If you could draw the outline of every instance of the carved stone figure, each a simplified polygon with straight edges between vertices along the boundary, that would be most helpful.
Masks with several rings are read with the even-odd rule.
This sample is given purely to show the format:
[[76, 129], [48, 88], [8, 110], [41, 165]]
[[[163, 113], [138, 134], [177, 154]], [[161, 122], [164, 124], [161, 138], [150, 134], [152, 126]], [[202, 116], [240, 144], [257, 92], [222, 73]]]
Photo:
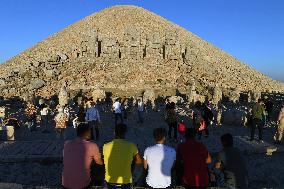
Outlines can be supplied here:
[[181, 49], [180, 44], [179, 42], [177, 33], [172, 32], [168, 32], [166, 35], [165, 39], [165, 59], [176, 60], [180, 59], [181, 57]]
[[217, 106], [222, 99], [222, 91], [218, 86], [217, 84], [214, 88], [213, 92], [212, 103], [215, 107]]
[[102, 47], [101, 45], [102, 52], [101, 56], [104, 58], [111, 59], [115, 59], [119, 57], [119, 49], [117, 40], [113, 38], [104, 38], [102, 41]]
[[146, 48], [146, 57], [155, 58], [159, 59], [163, 57], [162, 51], [162, 47], [161, 38], [159, 34], [157, 33], [153, 34], [149, 39], [148, 37]]
[[143, 53], [140, 44], [140, 30], [136, 28], [128, 27], [127, 27], [124, 32], [123, 41], [121, 49], [121, 58], [128, 59], [133, 59], [137, 60], [143, 57]]
[[68, 104], [68, 93], [66, 89], [66, 83], [64, 82], [60, 90], [58, 97], [59, 101], [59, 105], [62, 107], [63, 107]]

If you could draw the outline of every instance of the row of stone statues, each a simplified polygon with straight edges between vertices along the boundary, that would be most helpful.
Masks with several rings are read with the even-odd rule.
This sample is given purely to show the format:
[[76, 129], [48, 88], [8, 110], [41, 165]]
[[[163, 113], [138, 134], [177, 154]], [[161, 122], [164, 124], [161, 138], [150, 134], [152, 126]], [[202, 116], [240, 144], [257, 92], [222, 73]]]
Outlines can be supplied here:
[[154, 33], [147, 36], [146, 42], [142, 42], [141, 37], [141, 33], [139, 29], [135, 28], [126, 28], [123, 37], [122, 41], [118, 41], [117, 39], [109, 37], [103, 37], [99, 34], [97, 30], [93, 30], [92, 32], [83, 34], [83, 40], [79, 49], [75, 49], [73, 53], [73, 57], [77, 58], [78, 57], [90, 56], [97, 57], [102, 57], [108, 59], [114, 59], [118, 58], [125, 59], [132, 59], [136, 60], [144, 58], [166, 59], [171, 60], [179, 60], [183, 58], [187, 59], [191, 59], [195, 57], [197, 52], [194, 51], [192, 46], [188, 45], [182, 49], [179, 38], [178, 34], [175, 32], [167, 32], [164, 37], [158, 33]]

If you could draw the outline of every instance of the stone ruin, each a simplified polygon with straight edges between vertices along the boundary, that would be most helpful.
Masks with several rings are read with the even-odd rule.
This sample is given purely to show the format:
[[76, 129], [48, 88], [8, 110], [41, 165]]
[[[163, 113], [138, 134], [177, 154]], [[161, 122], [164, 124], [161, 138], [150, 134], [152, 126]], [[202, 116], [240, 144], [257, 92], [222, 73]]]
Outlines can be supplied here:
[[[28, 93], [46, 97], [54, 95], [61, 86], [62, 81], [66, 81], [66, 90], [84, 90], [96, 88], [106, 89], [106, 92], [115, 89], [121, 90], [122, 94], [130, 90], [143, 91], [150, 89], [163, 91], [165, 96], [167, 90], [175, 89], [186, 94], [191, 102], [211, 95], [215, 105], [220, 99], [221, 93], [232, 88], [238, 89], [229, 95], [232, 101], [236, 101], [239, 92], [258, 91], [284, 91], [284, 85], [265, 76], [189, 32], [143, 9], [135, 7], [119, 6], [109, 8], [88, 17], [74, 24], [9, 60], [4, 64], [0, 66], [0, 95], [7, 97], [16, 96], [23, 96]], [[219, 85], [214, 94], [210, 94], [209, 86], [214, 86], [218, 83]], [[194, 86], [191, 84], [194, 79]]]

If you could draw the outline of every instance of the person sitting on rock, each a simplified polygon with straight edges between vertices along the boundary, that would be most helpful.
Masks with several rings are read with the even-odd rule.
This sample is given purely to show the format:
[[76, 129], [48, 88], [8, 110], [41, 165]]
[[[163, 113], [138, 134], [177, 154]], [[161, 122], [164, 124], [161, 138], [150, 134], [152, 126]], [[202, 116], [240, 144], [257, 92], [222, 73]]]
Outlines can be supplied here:
[[105, 179], [108, 189], [114, 189], [119, 188], [124, 189], [128, 189], [132, 188], [132, 184], [133, 180], [132, 175], [132, 167], [133, 163], [138, 164], [142, 164], [142, 159], [135, 144], [131, 143], [124, 139], [127, 131], [127, 126], [121, 123], [115, 126], [115, 139], [108, 143], [103, 145], [103, 154], [105, 166]]
[[172, 177], [171, 178], [172, 169], [174, 168], [176, 157], [176, 150], [171, 147], [165, 145], [166, 141], [166, 130], [163, 128], [156, 128], [153, 133], [155, 141], [156, 141], [156, 145], [147, 148], [144, 153], [144, 169], [149, 171], [148, 172], [146, 179], [146, 181], [147, 185], [151, 188], [171, 188], [172, 182], [171, 183]]
[[178, 172], [177, 178], [181, 178], [181, 184], [186, 188], [205, 188], [209, 186], [208, 165], [212, 162], [211, 157], [206, 147], [202, 143], [195, 140], [196, 132], [195, 128], [188, 128], [186, 131], [186, 142], [178, 145], [177, 150], [177, 174]]
[[221, 141], [223, 148], [223, 149], [218, 155], [217, 160], [215, 164], [215, 169], [220, 170], [224, 173], [224, 183], [222, 183], [222, 187], [227, 188], [237, 188], [244, 189], [248, 188], [248, 175], [246, 163], [244, 157], [243, 157], [241, 152], [237, 148], [233, 147], [233, 138], [231, 134], [228, 133], [221, 136]]
[[97, 144], [90, 141], [91, 137], [91, 130], [88, 124], [84, 123], [80, 123], [77, 128], [77, 138], [75, 139], [66, 141], [64, 145], [63, 154], [63, 164], [62, 183], [63, 189], [80, 189], [85, 188], [83, 189], [91, 188], [93, 182], [91, 178], [91, 166], [93, 161], [98, 165], [103, 165], [103, 161]]

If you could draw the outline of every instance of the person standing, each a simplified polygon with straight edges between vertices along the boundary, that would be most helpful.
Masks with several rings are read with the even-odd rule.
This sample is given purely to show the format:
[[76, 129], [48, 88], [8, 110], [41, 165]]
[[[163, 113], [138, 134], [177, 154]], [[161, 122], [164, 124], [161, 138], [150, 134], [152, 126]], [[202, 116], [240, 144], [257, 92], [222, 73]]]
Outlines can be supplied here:
[[261, 105], [262, 101], [263, 100], [259, 99], [258, 102], [253, 104], [252, 111], [253, 123], [251, 129], [251, 136], [250, 141], [252, 141], [254, 140], [255, 128], [258, 128], [259, 134], [259, 142], [263, 142], [263, 120], [262, 122], [264, 115], [265, 108]]
[[143, 124], [144, 120], [144, 104], [142, 100], [140, 99], [138, 99], [137, 103], [137, 107], [138, 119], [138, 123], [139, 123]]
[[0, 125], [1, 127], [4, 122], [5, 114], [5, 107], [0, 107]]
[[233, 138], [231, 134], [228, 133], [221, 136], [221, 141], [223, 148], [223, 149], [218, 155], [217, 160], [215, 164], [215, 169], [220, 170], [224, 173], [225, 180], [223, 188], [232, 188], [247, 189], [248, 187], [248, 174], [247, 169], [246, 162], [241, 152], [237, 148], [233, 146]]
[[155, 141], [156, 141], [156, 145], [147, 148], [144, 153], [144, 169], [147, 170], [148, 168], [148, 173], [146, 178], [146, 182], [149, 187], [152, 188], [172, 188], [171, 177], [172, 168], [174, 167], [176, 158], [176, 151], [171, 147], [165, 145], [166, 141], [166, 130], [163, 128], [156, 128], [153, 133]]
[[203, 105], [203, 116], [205, 124], [205, 137], [209, 137], [209, 125], [210, 127], [212, 120], [213, 122], [214, 115], [212, 111], [206, 104], [205, 102]]
[[120, 123], [123, 123], [122, 110], [120, 99], [121, 98], [117, 98], [115, 102], [116, 103], [114, 103], [112, 108], [115, 116], [115, 125], [117, 125], [118, 119], [120, 119]]
[[177, 117], [175, 109], [175, 103], [173, 102], [171, 102], [169, 108], [166, 113], [166, 121], [168, 125], [169, 129], [168, 130], [168, 136], [170, 140], [172, 137], [172, 129], [174, 133], [174, 139], [177, 140]]
[[28, 128], [31, 132], [35, 130], [36, 124], [36, 116], [37, 110], [33, 103], [32, 102], [28, 102], [27, 107], [25, 111], [26, 115], [28, 119], [28, 124], [29, 122]]
[[66, 141], [64, 145], [63, 154], [63, 166], [62, 181], [62, 185], [63, 189], [90, 189], [92, 184], [91, 175], [91, 165], [94, 160], [97, 165], [103, 165], [103, 161], [99, 152], [99, 148], [96, 143], [90, 142], [91, 136], [92, 135], [90, 127], [85, 123], [80, 123], [77, 128], [77, 138], [75, 139]]
[[265, 102], [265, 109], [267, 113], [267, 122], [269, 123], [271, 121], [272, 117], [273, 109], [274, 105], [272, 101], [266, 97], [264, 104]]
[[196, 132], [197, 131], [193, 128], [188, 128], [186, 131], [186, 142], [178, 145], [177, 150], [177, 160], [178, 168], [182, 170], [176, 172], [182, 174], [177, 178], [181, 178], [181, 184], [186, 188], [194, 187], [195, 188], [208, 187], [209, 183], [208, 168], [208, 164], [210, 164], [212, 160], [210, 155], [208, 151], [204, 145], [202, 143], [195, 140]]
[[132, 181], [133, 183], [131, 168], [133, 162], [136, 164], [142, 164], [142, 159], [135, 144], [132, 143], [125, 140], [125, 135], [127, 131], [127, 126], [124, 124], [119, 124], [115, 126], [115, 139], [108, 143], [103, 146], [103, 154], [105, 166], [105, 179], [108, 189], [114, 189], [118, 188], [125, 189], [130, 189], [132, 186]]
[[65, 130], [67, 125], [68, 119], [68, 115], [65, 113], [63, 108], [61, 106], [58, 110], [58, 114], [54, 117], [56, 118], [54, 119], [56, 124], [55, 127], [57, 133], [57, 137], [60, 139], [65, 139]]
[[40, 109], [41, 122], [42, 132], [45, 133], [49, 132], [47, 126], [48, 128], [48, 124], [49, 120], [48, 121], [49, 110], [48, 106], [44, 103], [45, 104], [40, 105], [39, 109]]
[[284, 103], [283, 103], [279, 114], [278, 117], [277, 124], [278, 126], [275, 138], [276, 142], [276, 143], [281, 144], [282, 140], [283, 140], [284, 124]]
[[92, 139], [94, 139], [94, 130], [95, 132], [96, 139], [98, 142], [99, 138], [99, 126], [101, 122], [100, 117], [100, 116], [99, 112], [95, 106], [95, 102], [90, 102], [90, 108], [87, 109], [86, 116], [85, 120], [86, 120], [91, 128], [92, 132]]

